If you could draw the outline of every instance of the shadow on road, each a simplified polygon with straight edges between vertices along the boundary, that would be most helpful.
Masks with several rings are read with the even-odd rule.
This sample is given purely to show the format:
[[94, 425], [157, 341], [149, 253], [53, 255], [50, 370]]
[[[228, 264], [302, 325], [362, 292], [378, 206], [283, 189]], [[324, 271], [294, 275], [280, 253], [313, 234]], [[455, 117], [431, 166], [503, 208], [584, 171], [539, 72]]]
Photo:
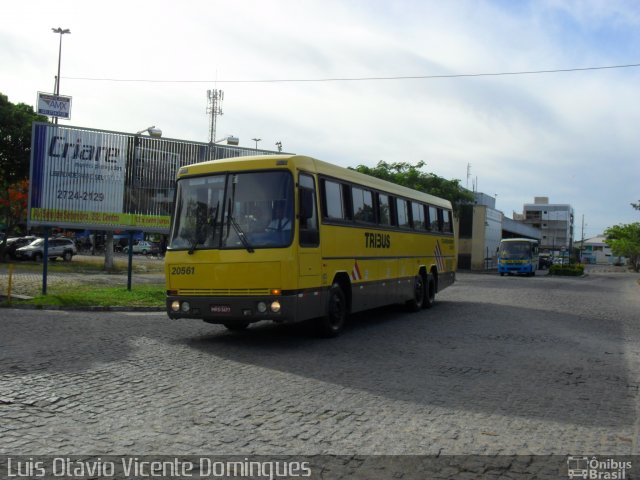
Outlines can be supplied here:
[[[488, 305], [472, 302], [466, 303], [440, 302], [433, 310], [412, 314], [398, 314], [398, 309], [388, 308], [353, 316], [345, 334], [338, 338], [329, 340], [314, 338], [310, 328], [303, 326], [288, 328], [270, 324], [254, 326], [242, 334], [216, 332], [181, 340], [188, 346], [211, 355], [212, 362], [220, 358], [280, 371], [364, 391], [396, 400], [475, 411], [479, 413], [509, 415], [589, 425], [623, 426], [617, 419], [633, 418], [635, 414], [635, 391], [627, 378], [625, 361], [620, 345], [613, 341], [603, 351], [602, 327], [597, 320], [564, 314], [552, 314], [531, 309], [501, 306], [501, 319], [477, 315]], [[618, 333], [612, 325], [611, 338], [617, 338]], [[616, 412], [612, 420], [603, 412]]]

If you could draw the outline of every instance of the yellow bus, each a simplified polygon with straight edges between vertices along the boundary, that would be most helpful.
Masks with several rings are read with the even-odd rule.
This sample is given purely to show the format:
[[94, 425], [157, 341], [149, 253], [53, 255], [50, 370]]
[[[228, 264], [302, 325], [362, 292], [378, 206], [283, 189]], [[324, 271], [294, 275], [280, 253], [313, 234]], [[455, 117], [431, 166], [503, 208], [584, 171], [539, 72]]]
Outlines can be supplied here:
[[168, 316], [173, 319], [188, 318], [224, 325], [231, 330], [240, 330], [255, 322], [266, 320], [285, 323], [315, 319], [320, 330], [325, 336], [335, 336], [342, 330], [348, 314], [394, 303], [406, 303], [413, 311], [432, 306], [437, 292], [454, 282], [457, 256], [453, 230], [452, 208], [449, 201], [305, 156], [293, 155], [268, 155], [213, 161], [181, 167], [178, 171], [175, 204], [165, 261]]

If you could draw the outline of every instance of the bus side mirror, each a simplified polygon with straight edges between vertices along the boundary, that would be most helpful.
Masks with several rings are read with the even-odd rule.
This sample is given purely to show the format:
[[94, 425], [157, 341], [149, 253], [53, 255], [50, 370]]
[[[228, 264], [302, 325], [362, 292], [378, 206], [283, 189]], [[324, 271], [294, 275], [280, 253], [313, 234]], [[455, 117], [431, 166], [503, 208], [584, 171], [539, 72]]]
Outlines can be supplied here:
[[314, 197], [312, 190], [305, 188], [300, 188], [299, 191], [300, 220], [305, 220], [313, 217], [314, 209], [313, 201]]

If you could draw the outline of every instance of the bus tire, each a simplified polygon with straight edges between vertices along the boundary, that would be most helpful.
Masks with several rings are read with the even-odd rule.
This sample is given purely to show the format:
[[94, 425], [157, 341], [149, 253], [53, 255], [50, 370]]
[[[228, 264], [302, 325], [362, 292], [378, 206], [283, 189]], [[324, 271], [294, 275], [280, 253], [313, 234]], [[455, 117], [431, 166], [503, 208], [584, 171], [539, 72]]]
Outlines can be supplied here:
[[423, 304], [423, 308], [428, 309], [434, 306], [435, 302], [436, 292], [436, 286], [435, 281], [432, 275], [427, 275], [427, 281], [425, 287], [425, 299]]
[[414, 277], [413, 298], [407, 302], [407, 306], [410, 311], [415, 312], [421, 310], [424, 306], [425, 298], [426, 294], [424, 278], [419, 274]]
[[320, 335], [326, 337], [336, 337], [343, 329], [347, 315], [347, 304], [345, 295], [339, 284], [335, 283], [329, 290], [326, 314], [320, 320], [318, 325]]

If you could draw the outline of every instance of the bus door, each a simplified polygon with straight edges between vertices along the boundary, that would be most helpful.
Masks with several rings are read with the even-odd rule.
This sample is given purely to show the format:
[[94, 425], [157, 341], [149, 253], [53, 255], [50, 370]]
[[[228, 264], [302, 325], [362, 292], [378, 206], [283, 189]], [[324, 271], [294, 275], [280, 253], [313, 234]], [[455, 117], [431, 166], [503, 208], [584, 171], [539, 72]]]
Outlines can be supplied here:
[[299, 291], [298, 312], [301, 317], [311, 318], [322, 315], [324, 311], [321, 274], [322, 274], [317, 199], [314, 177], [300, 172], [299, 180], [298, 199], [299, 210], [298, 235], [299, 246], [298, 251], [298, 285]]

